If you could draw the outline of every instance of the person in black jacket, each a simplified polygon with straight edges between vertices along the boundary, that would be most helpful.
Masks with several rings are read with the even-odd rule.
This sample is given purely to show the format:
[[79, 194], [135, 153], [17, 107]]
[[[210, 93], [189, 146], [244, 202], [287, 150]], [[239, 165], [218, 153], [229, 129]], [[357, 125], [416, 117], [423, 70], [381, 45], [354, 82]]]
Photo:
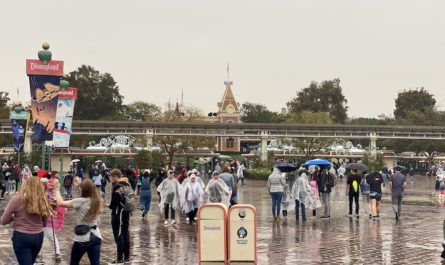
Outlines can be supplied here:
[[0, 189], [2, 190], [0, 200], [4, 200], [4, 195], [6, 191], [6, 182], [7, 182], [5, 178], [5, 176], [1, 170], [0, 168]]
[[321, 194], [324, 211], [324, 215], [320, 218], [330, 218], [330, 194], [332, 190], [332, 187], [334, 187], [334, 177], [327, 169], [323, 169], [323, 170], [320, 175], [320, 180], [318, 184], [319, 191]]
[[112, 195], [111, 201], [109, 207], [111, 210], [111, 220], [113, 233], [114, 237], [117, 247], [117, 259], [111, 263], [114, 264], [120, 264], [125, 262], [129, 262], [130, 250], [129, 233], [129, 229], [130, 213], [123, 211], [124, 193], [124, 186], [129, 186], [129, 184], [121, 180], [122, 176], [121, 171], [117, 169], [113, 169], [110, 173], [111, 180], [113, 184]]
[[348, 175], [347, 182], [346, 195], [348, 196], [349, 200], [349, 211], [348, 216], [352, 218], [353, 206], [353, 201], [355, 201], [356, 208], [355, 209], [356, 218], [358, 219], [359, 217], [359, 200], [360, 188], [359, 186], [361, 182], [361, 177], [357, 174], [357, 170], [353, 170], [352, 169], [351, 174]]
[[[158, 176], [155, 182], [156, 189], [160, 184], [161, 184], [163, 180], [167, 177], [164, 169], [163, 168], [159, 168], [159, 171]], [[160, 192], [157, 192], [159, 199], [159, 204], [161, 201], [161, 197]]]

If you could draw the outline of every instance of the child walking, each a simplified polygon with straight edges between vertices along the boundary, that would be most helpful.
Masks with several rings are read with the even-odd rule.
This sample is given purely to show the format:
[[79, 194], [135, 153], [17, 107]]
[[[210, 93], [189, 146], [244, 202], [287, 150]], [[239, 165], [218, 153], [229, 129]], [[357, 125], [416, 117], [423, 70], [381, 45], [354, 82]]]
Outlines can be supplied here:
[[291, 199], [291, 195], [289, 187], [289, 186], [287, 183], [283, 185], [283, 194], [281, 202], [281, 205], [283, 217], [283, 221], [286, 222], [287, 220], [289, 206]]

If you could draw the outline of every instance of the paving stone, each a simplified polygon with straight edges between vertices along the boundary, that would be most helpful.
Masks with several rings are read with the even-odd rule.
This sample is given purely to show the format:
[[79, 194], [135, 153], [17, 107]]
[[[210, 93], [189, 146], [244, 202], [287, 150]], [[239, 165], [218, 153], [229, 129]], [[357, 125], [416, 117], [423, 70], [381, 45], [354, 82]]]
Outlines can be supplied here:
[[[257, 208], [258, 264], [437, 264], [441, 263], [442, 224], [445, 217], [445, 208], [436, 205], [431, 196], [434, 181], [432, 177], [418, 176], [413, 184], [408, 184], [405, 200], [410, 202], [403, 206], [403, 215], [400, 221], [395, 220], [390, 203], [390, 193], [385, 192], [380, 220], [374, 221], [369, 219], [361, 201], [360, 219], [347, 218], [348, 203], [345, 193], [345, 180], [339, 182], [335, 188], [331, 198], [332, 218], [328, 220], [318, 219], [295, 223], [295, 211], [290, 211], [288, 223], [273, 224], [271, 213], [271, 200], [264, 181], [249, 181], [247, 185], [239, 187], [239, 202], [252, 204]], [[197, 225], [185, 225], [185, 217], [178, 215], [178, 223], [173, 227], [165, 227], [157, 205], [157, 194], [153, 191], [152, 205], [147, 220], [141, 220], [140, 212], [136, 211], [131, 221], [131, 264], [198, 264], [198, 252]], [[104, 238], [101, 251], [101, 262], [105, 264], [115, 258], [116, 249], [111, 230], [109, 210], [105, 210], [101, 217], [100, 228]], [[72, 242], [74, 222], [74, 213], [71, 209], [66, 216], [66, 222], [64, 230], [58, 234], [62, 252], [63, 264], [68, 264]], [[0, 264], [17, 264], [10, 239], [11, 231], [10, 226], [1, 226], [0, 231]], [[46, 264], [53, 264], [49, 242], [45, 241], [43, 254]], [[89, 264], [86, 255], [81, 264]], [[7, 202], [0, 202], [1, 212]], [[231, 263], [240, 265], [247, 263]]]

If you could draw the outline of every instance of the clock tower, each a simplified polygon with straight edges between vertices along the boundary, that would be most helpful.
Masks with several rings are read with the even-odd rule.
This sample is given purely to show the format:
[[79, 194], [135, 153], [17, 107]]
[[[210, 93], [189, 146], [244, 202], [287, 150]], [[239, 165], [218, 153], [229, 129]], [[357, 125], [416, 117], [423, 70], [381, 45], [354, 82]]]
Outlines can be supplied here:
[[[240, 105], [235, 99], [232, 90], [233, 81], [225, 81], [225, 91], [221, 102], [218, 103], [218, 117], [220, 123], [240, 123]], [[218, 137], [217, 140], [218, 151], [227, 151], [240, 152], [240, 141], [239, 137]]]

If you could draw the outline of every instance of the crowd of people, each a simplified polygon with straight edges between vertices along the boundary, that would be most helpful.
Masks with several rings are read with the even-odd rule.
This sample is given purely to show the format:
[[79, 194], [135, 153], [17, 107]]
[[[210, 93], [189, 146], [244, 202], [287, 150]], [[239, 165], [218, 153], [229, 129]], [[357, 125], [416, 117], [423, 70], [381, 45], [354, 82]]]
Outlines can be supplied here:
[[[222, 203], [228, 207], [238, 203], [237, 192], [238, 181], [244, 185], [243, 164], [235, 161], [217, 166], [206, 186], [198, 169], [183, 168], [179, 170], [159, 168], [158, 173], [148, 169], [140, 171], [137, 167], [129, 165], [122, 169], [108, 169], [104, 163], [94, 163], [89, 170], [88, 178], [84, 176], [82, 171], [74, 167], [62, 178], [55, 172], [42, 170], [35, 166], [32, 172], [26, 165], [21, 169], [13, 163], [3, 165], [0, 177], [4, 175], [5, 184], [2, 183], [2, 192], [12, 195], [1, 218], [1, 225], [11, 224], [14, 229], [12, 239], [14, 252], [20, 265], [30, 265], [36, 262], [42, 262], [40, 253], [44, 239], [49, 242], [54, 254], [55, 261], [59, 263], [62, 259], [57, 235], [64, 227], [64, 217], [68, 207], [76, 211], [76, 221], [71, 252], [70, 264], [78, 264], [86, 252], [91, 264], [100, 264], [100, 251], [103, 238], [100, 231], [99, 217], [106, 205], [111, 211], [111, 226], [116, 246], [116, 259], [110, 264], [123, 264], [130, 261], [130, 218], [137, 215], [137, 206], [141, 212], [141, 219], [147, 218], [152, 198], [151, 185], [153, 181], [158, 195], [159, 209], [164, 216], [164, 226], [174, 226], [177, 222], [177, 218], [184, 218], [186, 223], [191, 225], [196, 224], [198, 209], [204, 203], [204, 195], [207, 194], [207, 202]], [[105, 202], [106, 187], [108, 182], [112, 184], [109, 204]]]
[[0, 174], [0, 189], [1, 191], [0, 196], [0, 200], [4, 200], [4, 195], [12, 195], [18, 193], [22, 181], [28, 179], [32, 174], [30, 168], [25, 164], [22, 168], [17, 164], [10, 161], [5, 161], [1, 163]]
[[358, 220], [360, 216], [360, 197], [362, 197], [363, 204], [370, 219], [377, 220], [380, 216], [380, 202], [382, 198], [382, 186], [388, 184], [391, 191], [391, 199], [394, 213], [397, 220], [401, 217], [402, 209], [402, 201], [405, 188], [407, 184], [407, 176], [401, 172], [403, 168], [396, 166], [390, 170], [385, 169], [369, 173], [365, 171], [361, 172], [357, 170], [347, 170], [343, 164], [336, 168], [333, 165], [329, 166], [315, 166], [301, 167], [293, 173], [282, 173], [278, 167], [272, 168], [267, 185], [272, 201], [272, 213], [274, 222], [280, 221], [282, 216], [282, 220], [286, 223], [288, 216], [288, 211], [295, 209], [296, 222], [298, 223], [300, 219], [300, 212], [303, 223], [307, 220], [306, 210], [310, 211], [312, 220], [317, 218], [317, 210], [322, 209], [321, 219], [327, 219], [331, 217], [331, 209], [330, 205], [331, 199], [331, 193], [339, 178], [346, 178], [346, 194], [349, 204], [349, 210], [347, 214], [351, 218], [355, 216]]
[[[32, 264], [40, 259], [39, 254], [44, 239], [49, 240], [56, 262], [62, 261], [57, 235], [64, 227], [64, 216], [68, 208], [74, 209], [77, 215], [70, 260], [70, 264], [78, 264], [86, 252], [91, 264], [100, 264], [100, 251], [103, 238], [99, 226], [107, 225], [97, 221], [107, 205], [111, 214], [111, 226], [116, 247], [116, 257], [112, 264], [121, 264], [130, 261], [130, 218], [140, 216], [143, 220], [147, 218], [152, 202], [152, 191], [156, 192], [158, 197], [156, 202], [163, 217], [165, 226], [175, 226], [181, 217], [186, 224], [195, 225], [199, 207], [205, 203], [221, 203], [229, 207], [238, 203], [238, 186], [245, 184], [244, 171], [247, 165], [234, 161], [223, 164], [217, 163], [207, 182], [199, 168], [175, 167], [139, 170], [136, 166], [128, 165], [121, 169], [110, 169], [102, 162], [94, 163], [88, 171], [88, 177], [83, 175], [83, 171], [74, 167], [62, 178], [55, 172], [40, 170], [37, 166], [31, 171], [26, 164], [22, 168], [12, 163], [4, 163], [0, 175], [2, 186], [2, 199], [5, 193], [12, 195], [1, 218], [1, 225], [13, 223], [13, 248], [19, 264]], [[370, 173], [354, 170], [346, 170], [345, 165], [336, 166], [317, 166], [301, 167], [293, 173], [283, 174], [278, 167], [272, 168], [266, 184], [272, 200], [272, 214], [274, 222], [287, 221], [289, 211], [295, 210], [296, 222], [318, 218], [316, 213], [323, 220], [331, 217], [330, 201], [332, 192], [339, 179], [346, 178], [346, 194], [349, 204], [347, 216], [360, 218], [360, 205], [364, 206], [371, 219], [378, 220], [380, 213], [380, 202], [382, 198], [382, 186], [388, 185], [391, 191], [391, 198], [396, 219], [401, 218], [403, 194], [409, 174], [402, 174], [402, 168], [398, 167]], [[438, 195], [445, 179], [443, 171], [437, 170], [439, 184]], [[111, 191], [111, 195], [106, 197], [106, 191]], [[107, 189], [107, 183], [111, 183], [112, 187]], [[111, 198], [109, 202], [105, 202], [105, 198]]]

